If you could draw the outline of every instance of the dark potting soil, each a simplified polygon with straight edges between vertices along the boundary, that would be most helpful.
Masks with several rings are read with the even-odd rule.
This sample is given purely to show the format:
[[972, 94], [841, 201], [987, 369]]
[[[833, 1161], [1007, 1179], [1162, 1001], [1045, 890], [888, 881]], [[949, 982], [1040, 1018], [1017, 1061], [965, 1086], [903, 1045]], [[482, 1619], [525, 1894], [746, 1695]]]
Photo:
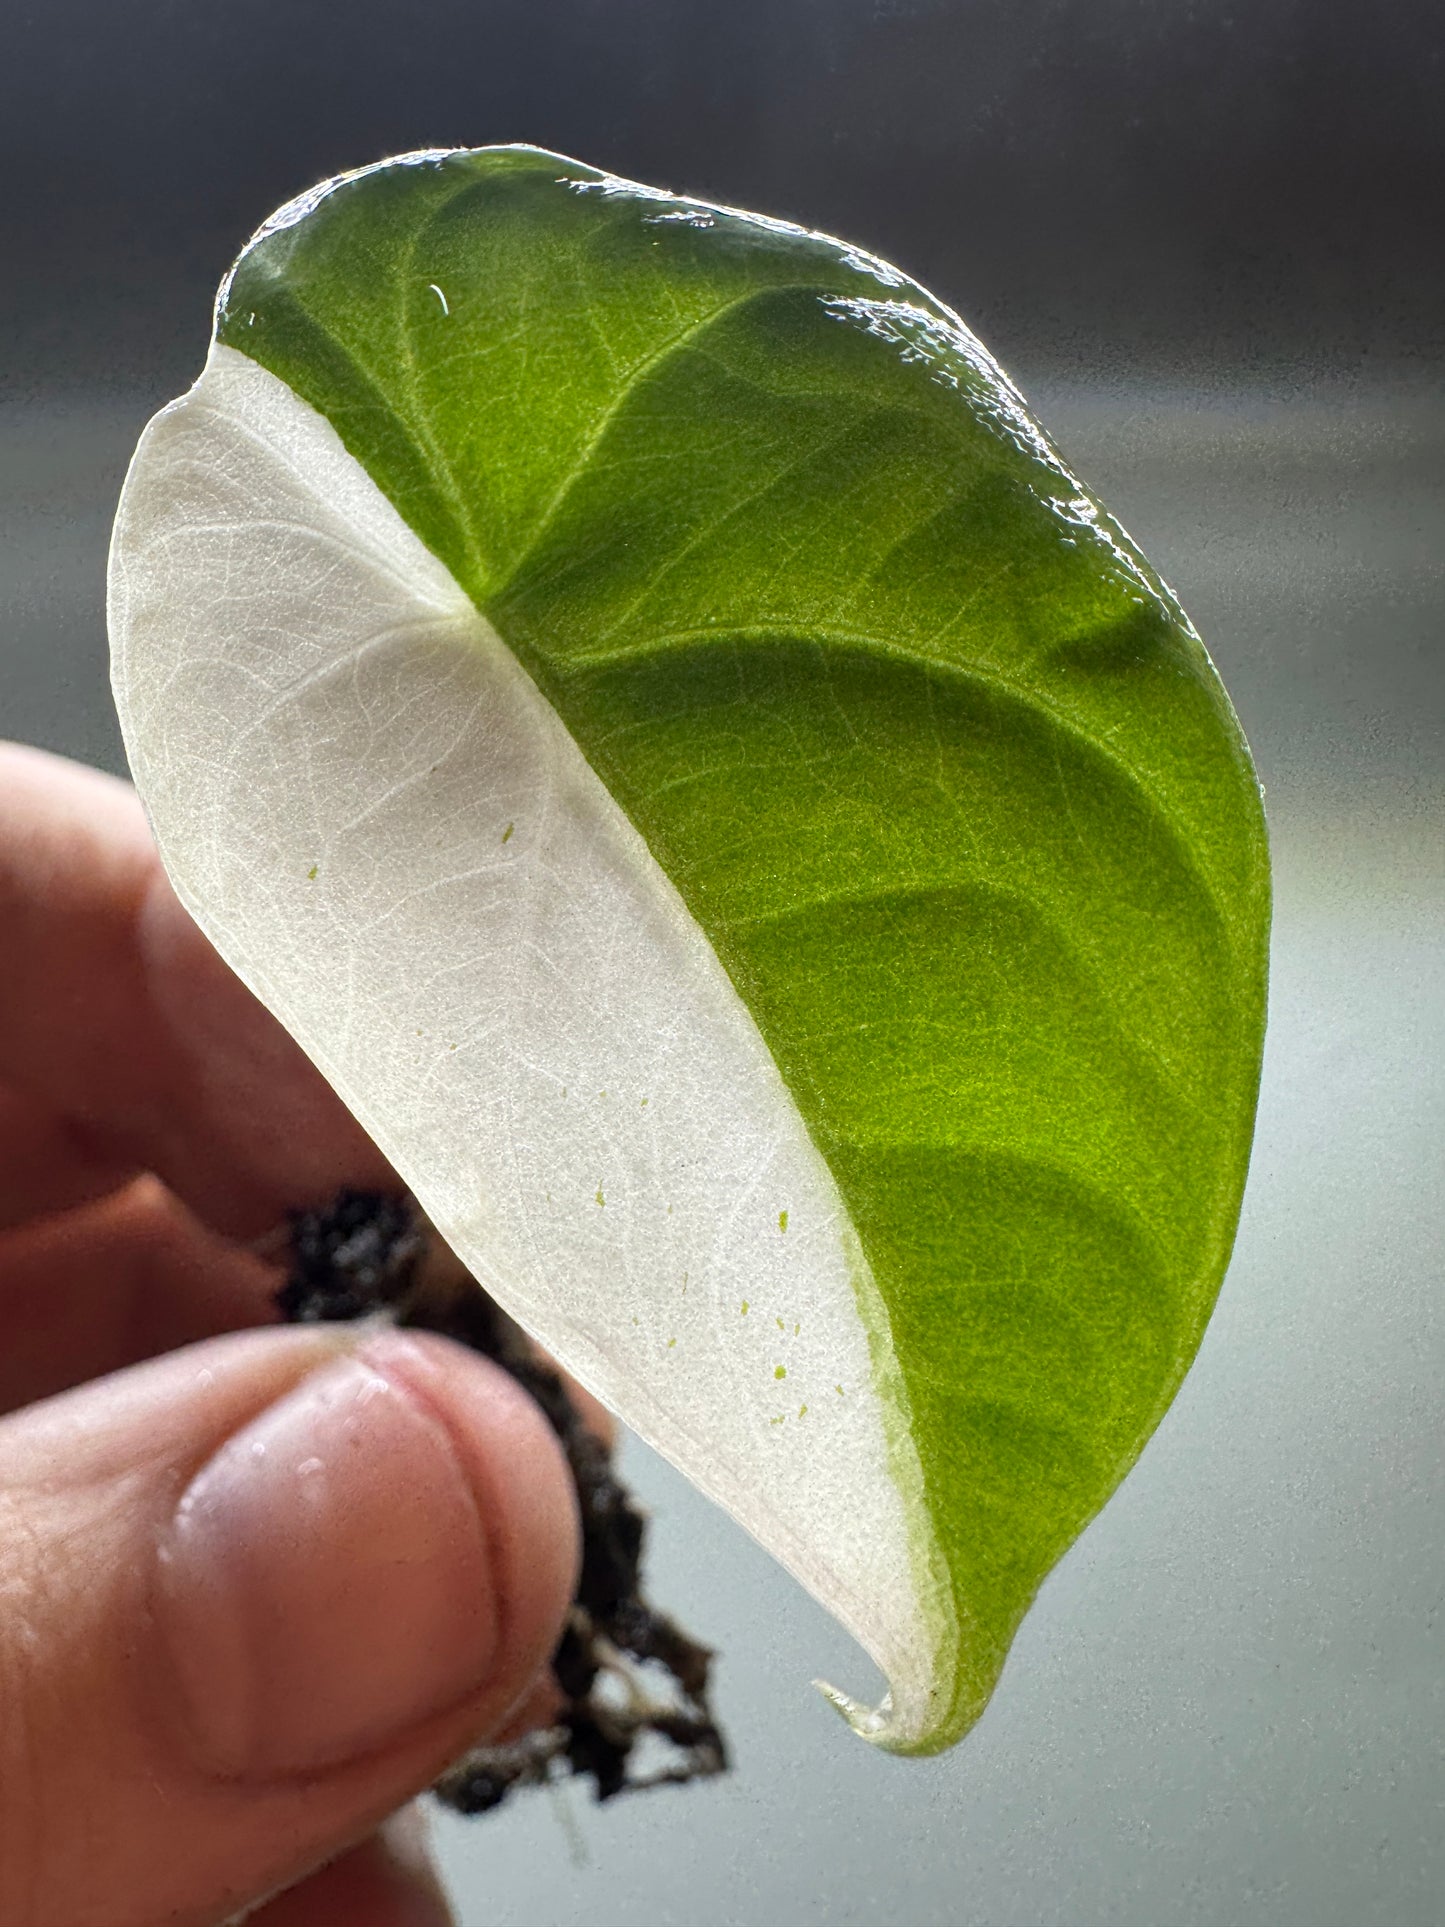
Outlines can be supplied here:
[[434, 1789], [438, 1799], [463, 1814], [479, 1814], [498, 1806], [513, 1790], [570, 1775], [591, 1775], [599, 1802], [632, 1790], [713, 1776], [727, 1769], [726, 1747], [709, 1705], [710, 1652], [647, 1603], [639, 1576], [647, 1520], [614, 1473], [607, 1449], [585, 1426], [563, 1379], [518, 1327], [451, 1256], [410, 1197], [347, 1190], [324, 1211], [291, 1214], [291, 1273], [276, 1298], [287, 1321], [353, 1320], [383, 1313], [400, 1326], [437, 1332], [476, 1350], [504, 1367], [536, 1400], [561, 1441], [575, 1483], [582, 1524], [582, 1566], [577, 1592], [551, 1663], [562, 1702], [552, 1725], [508, 1744], [478, 1747], [448, 1771]]

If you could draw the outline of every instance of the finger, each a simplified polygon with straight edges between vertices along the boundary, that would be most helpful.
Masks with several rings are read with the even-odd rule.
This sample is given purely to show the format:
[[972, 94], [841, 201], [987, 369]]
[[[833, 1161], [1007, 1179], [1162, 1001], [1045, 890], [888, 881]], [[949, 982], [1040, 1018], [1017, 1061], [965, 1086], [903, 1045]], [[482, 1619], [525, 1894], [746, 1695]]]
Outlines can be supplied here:
[[0, 1234], [0, 1414], [202, 1338], [274, 1320], [273, 1297], [281, 1278], [277, 1269], [204, 1227], [154, 1176], [145, 1176], [100, 1199]]
[[358, 1842], [526, 1696], [554, 1645], [577, 1577], [578, 1531], [572, 1487], [559, 1449], [536, 1409], [506, 1374], [444, 1341], [389, 1332], [308, 1328], [235, 1334], [173, 1355], [0, 1421], [0, 1669], [6, 1714], [0, 1733], [0, 1917], [11, 1927], [203, 1927], [274, 1894]]
[[83, 1124], [22, 1093], [0, 1088], [0, 1233], [30, 1219], [70, 1209], [110, 1193], [137, 1172], [134, 1161]]
[[430, 1857], [425, 1823], [414, 1805], [393, 1818], [379, 1833], [248, 1917], [247, 1927], [453, 1927], [454, 1918]]
[[304, 1056], [221, 961], [177, 903], [159, 867], [138, 802], [126, 785], [41, 752], [0, 745], [0, 1078], [35, 1102], [86, 1126], [113, 1154], [155, 1171], [207, 1221], [236, 1235], [253, 1236], [275, 1223], [287, 1206], [323, 1199], [344, 1183], [394, 1185], [390, 1169]]

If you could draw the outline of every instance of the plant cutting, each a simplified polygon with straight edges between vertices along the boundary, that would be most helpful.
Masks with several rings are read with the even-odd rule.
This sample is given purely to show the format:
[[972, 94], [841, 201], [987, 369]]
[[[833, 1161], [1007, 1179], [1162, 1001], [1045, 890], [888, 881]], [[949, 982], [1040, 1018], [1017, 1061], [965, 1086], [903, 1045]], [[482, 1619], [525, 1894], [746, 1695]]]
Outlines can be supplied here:
[[888, 1680], [881, 1704], [824, 1687], [856, 1732], [894, 1753], [934, 1753], [979, 1718], [1038, 1584], [1133, 1464], [1195, 1355], [1230, 1252], [1248, 1161], [1265, 1016], [1269, 868], [1259, 790], [1239, 726], [1205, 649], [1172, 594], [1036, 426], [1015, 388], [954, 312], [886, 261], [795, 225], [659, 192], [535, 148], [416, 153], [324, 183], [268, 220], [222, 285], [205, 372], [143, 434], [118, 512], [109, 583], [116, 694], [134, 773], [176, 890], [225, 958], [296, 1037], [391, 1160], [431, 1224], [505, 1313], [768, 1547], [861, 1642]]

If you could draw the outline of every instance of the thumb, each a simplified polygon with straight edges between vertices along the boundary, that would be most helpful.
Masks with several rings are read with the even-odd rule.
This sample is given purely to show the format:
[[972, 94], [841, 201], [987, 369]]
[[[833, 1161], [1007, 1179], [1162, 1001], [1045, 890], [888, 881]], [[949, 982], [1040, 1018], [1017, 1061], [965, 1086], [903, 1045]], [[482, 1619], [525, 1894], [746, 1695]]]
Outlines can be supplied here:
[[577, 1573], [577, 1513], [564, 1459], [538, 1410], [504, 1372], [444, 1341], [377, 1329], [296, 1328], [221, 1337], [26, 1409], [0, 1423], [0, 1918], [10, 1927], [205, 1927], [253, 1904], [357, 1841], [482, 1734], [496, 1728], [534, 1681], [557, 1639]]

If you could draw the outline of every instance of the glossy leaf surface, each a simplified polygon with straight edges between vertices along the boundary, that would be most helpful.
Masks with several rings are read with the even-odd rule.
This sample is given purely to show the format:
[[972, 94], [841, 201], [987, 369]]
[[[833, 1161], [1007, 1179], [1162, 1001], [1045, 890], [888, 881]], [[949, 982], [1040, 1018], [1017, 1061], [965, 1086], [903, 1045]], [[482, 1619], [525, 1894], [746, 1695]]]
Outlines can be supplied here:
[[[625, 863], [653, 864], [726, 979], [782, 1081], [775, 1102], [827, 1168], [818, 1208], [857, 1263], [843, 1311], [866, 1331], [871, 1387], [909, 1535], [914, 1687], [868, 1729], [902, 1751], [944, 1745], [978, 1716], [1038, 1582], [1126, 1472], [1196, 1351], [1232, 1242], [1248, 1155], [1264, 1018], [1268, 881], [1259, 793], [1233, 713], [1199, 641], [1148, 565], [1050, 448], [1008, 382], [954, 315], [894, 269], [824, 236], [659, 194], [530, 149], [411, 157], [330, 185], [278, 215], [237, 264], [218, 311], [217, 339], [313, 408], [518, 664], [641, 844]], [[584, 1355], [540, 1309], [529, 1322], [628, 1415], [632, 1379], [645, 1431], [781, 1552], [890, 1667], [897, 1651], [789, 1538], [747, 1510], [745, 1448], [708, 1476], [708, 1399], [729, 1400], [721, 1290], [673, 1406], [659, 1364], [629, 1357], [625, 1318]], [[127, 722], [139, 774], [186, 717], [151, 698]], [[266, 978], [232, 891], [209, 927], [251, 981]], [[811, 1445], [807, 1402], [767, 1420], [805, 1493]], [[142, 656], [165, 596], [136, 588], [120, 601], [129, 659]], [[390, 1151], [383, 1112], [406, 1102], [403, 1072], [351, 1098]], [[197, 470], [170, 428], [127, 488]], [[727, 1108], [703, 1076], [680, 1077], [674, 1096], [696, 1121]], [[158, 816], [163, 848], [204, 921], [207, 889]], [[272, 1000], [324, 1066], [335, 1053], [322, 1021], [292, 1019], [283, 990]], [[846, 1537], [847, 1490], [818, 1504], [816, 1533]], [[585, 1299], [591, 1259], [562, 1245], [565, 1292]], [[625, 1288], [651, 1304], [647, 1251], [633, 1244]], [[758, 1205], [785, 1242], [790, 1199], [770, 1193]], [[448, 1221], [438, 1221], [473, 1260], [485, 1228]], [[429, 1203], [424, 1144], [401, 1167]], [[250, 751], [286, 795], [275, 742]], [[729, 1237], [711, 1206], [697, 1252]], [[586, 977], [561, 938], [548, 962]]]

